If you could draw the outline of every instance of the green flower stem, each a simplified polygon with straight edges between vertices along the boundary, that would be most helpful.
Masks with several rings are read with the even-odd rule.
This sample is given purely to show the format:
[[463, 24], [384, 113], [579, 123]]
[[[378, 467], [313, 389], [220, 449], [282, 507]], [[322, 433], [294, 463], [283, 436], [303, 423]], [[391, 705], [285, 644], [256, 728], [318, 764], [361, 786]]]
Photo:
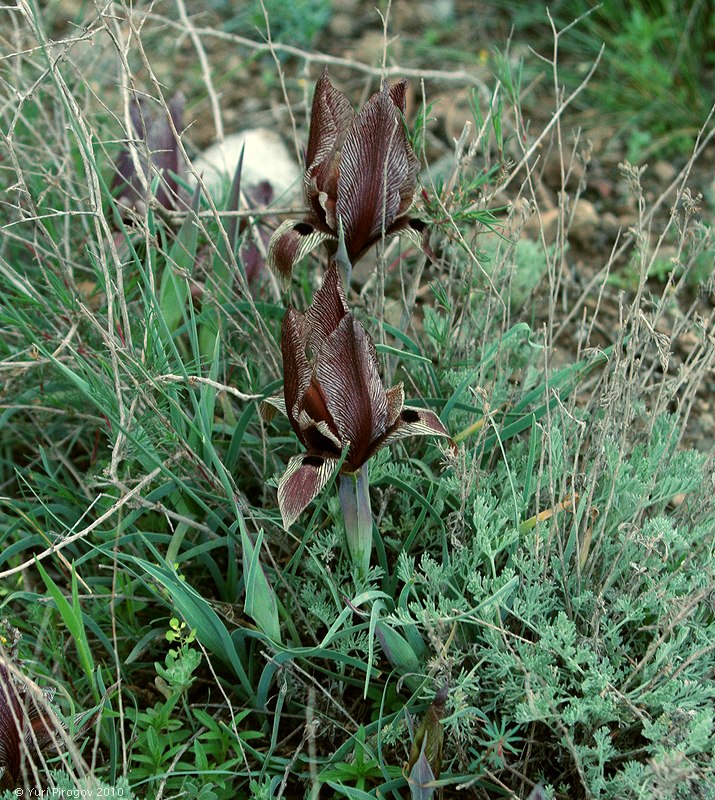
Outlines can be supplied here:
[[372, 517], [369, 493], [368, 467], [366, 463], [362, 468], [355, 473], [349, 474], [340, 474], [339, 479], [339, 495], [345, 527], [348, 550], [353, 563], [361, 577], [365, 577], [369, 568], [372, 546]]
[[347, 296], [349, 292], [352, 273], [352, 266], [346, 247], [342, 220], [339, 216], [338, 221], [339, 232], [337, 249], [334, 256], [336, 262], [340, 273], [345, 294]]

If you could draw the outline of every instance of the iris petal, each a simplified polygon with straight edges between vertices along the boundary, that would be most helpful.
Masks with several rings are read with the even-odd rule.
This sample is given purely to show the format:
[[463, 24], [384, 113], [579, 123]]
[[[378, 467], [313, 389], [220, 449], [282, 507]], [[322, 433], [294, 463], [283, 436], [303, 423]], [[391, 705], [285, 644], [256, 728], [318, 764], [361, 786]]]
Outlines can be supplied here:
[[276, 230], [270, 240], [268, 247], [268, 264], [271, 269], [277, 272], [283, 283], [287, 283], [290, 279], [294, 266], [311, 251], [321, 243], [327, 240], [337, 238], [331, 233], [319, 229], [311, 221], [293, 220], [285, 220]]
[[382, 448], [404, 438], [417, 435], [431, 435], [450, 438], [449, 432], [439, 418], [434, 412], [419, 408], [405, 406], [401, 410], [396, 420], [380, 439], [374, 442], [371, 450], [370, 455]]
[[335, 199], [337, 191], [338, 172], [341, 148], [354, 116], [354, 112], [346, 96], [330, 83], [327, 66], [317, 82], [313, 100], [309, 138], [306, 156], [306, 169], [304, 177], [304, 192], [306, 200], [316, 217], [333, 230], [336, 230], [335, 215]]
[[289, 307], [285, 314], [282, 327], [281, 345], [284, 375], [284, 396], [286, 413], [297, 436], [303, 441], [301, 432], [297, 419], [302, 400], [311, 382], [312, 370], [308, 362], [305, 351], [306, 342], [304, 332], [303, 316], [293, 308]]
[[308, 343], [313, 353], [317, 353], [324, 341], [336, 328], [348, 311], [347, 303], [335, 262], [333, 260], [325, 274], [322, 286], [315, 294], [312, 305], [305, 313], [305, 321]]
[[386, 432], [387, 398], [379, 376], [377, 360], [373, 342], [363, 327], [352, 315], [348, 313], [340, 322], [337, 328], [325, 341], [316, 358], [315, 374], [323, 390], [328, 409], [344, 443], [351, 442], [348, 460], [351, 469], [356, 469], [363, 464], [372, 441]]
[[[419, 163], [406, 138], [399, 109], [395, 103], [386, 84], [381, 91], [372, 96], [355, 119], [346, 138], [341, 155], [337, 192], [336, 213], [343, 221], [348, 252], [353, 263], [390, 228], [393, 222], [412, 202]], [[401, 91], [395, 90], [399, 100]]]
[[329, 458], [312, 454], [302, 454], [291, 458], [285, 472], [280, 479], [278, 487], [278, 502], [285, 529], [289, 529], [298, 517], [319, 493], [329, 480], [339, 460], [335, 458]]

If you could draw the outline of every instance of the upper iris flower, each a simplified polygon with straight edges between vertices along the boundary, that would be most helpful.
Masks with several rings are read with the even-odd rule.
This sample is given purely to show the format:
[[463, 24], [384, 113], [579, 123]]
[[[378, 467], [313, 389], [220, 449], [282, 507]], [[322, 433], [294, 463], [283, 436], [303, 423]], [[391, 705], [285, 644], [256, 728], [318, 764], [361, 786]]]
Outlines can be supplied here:
[[[113, 190], [117, 190], [118, 203], [142, 213], [146, 207], [152, 184], [158, 173], [159, 179], [155, 197], [157, 202], [166, 209], [174, 209], [178, 195], [178, 185], [175, 176], [182, 172], [183, 162], [174, 130], [181, 131], [183, 123], [184, 96], [178, 92], [170, 101], [167, 109], [154, 109], [145, 98], [131, 100], [129, 111], [135, 140], [128, 140], [127, 147], [119, 153], [116, 163], [116, 172], [112, 185]], [[141, 177], [137, 171], [137, 165], [142, 173]], [[134, 150], [133, 155], [129, 148]]]
[[327, 242], [330, 254], [336, 251], [339, 229], [342, 224], [349, 263], [353, 266], [365, 252], [383, 237], [404, 233], [425, 249], [427, 232], [425, 222], [407, 215], [414, 198], [419, 163], [406, 136], [402, 121], [405, 110], [407, 83], [403, 80], [391, 87], [385, 83], [356, 115], [345, 95], [332, 85], [326, 68], [317, 82], [313, 102], [304, 178], [304, 198], [309, 212], [303, 220], [286, 220], [275, 232], [269, 246], [269, 263], [285, 279], [289, 278], [295, 264], [321, 242]]
[[284, 412], [307, 452], [291, 458], [278, 487], [278, 501], [285, 528], [289, 527], [328, 482], [346, 447], [347, 453], [341, 469], [341, 478], [366, 473], [366, 462], [379, 449], [403, 437], [414, 435], [450, 436], [435, 412], [404, 405], [404, 389], [401, 383], [386, 391], [380, 380], [376, 350], [372, 339], [361, 324], [348, 311], [335, 260], [332, 260], [322, 285], [305, 315], [289, 306], [283, 321], [281, 342], [284, 373], [284, 394], [267, 401]]

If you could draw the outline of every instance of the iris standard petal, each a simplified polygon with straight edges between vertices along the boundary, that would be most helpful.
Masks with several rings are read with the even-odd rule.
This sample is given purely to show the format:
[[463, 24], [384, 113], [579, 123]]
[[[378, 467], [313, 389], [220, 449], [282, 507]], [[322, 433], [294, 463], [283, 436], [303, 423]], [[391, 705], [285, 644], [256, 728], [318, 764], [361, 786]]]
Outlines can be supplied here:
[[337, 191], [338, 171], [341, 148], [354, 116], [354, 112], [346, 96], [330, 83], [327, 66], [317, 83], [313, 100], [309, 138], [306, 156], [306, 169], [304, 177], [304, 191], [306, 200], [317, 218], [334, 230], [336, 226], [335, 217], [335, 203]]
[[317, 354], [324, 341], [336, 328], [345, 315], [349, 313], [346, 299], [342, 286], [336, 263], [332, 259], [320, 289], [315, 293], [312, 304], [305, 313], [304, 317], [308, 344], [313, 354]]
[[400, 204], [398, 210], [398, 215], [403, 215], [412, 204], [414, 197], [417, 177], [420, 167], [420, 163], [414, 152], [405, 132], [403, 120], [406, 110], [406, 99], [407, 81], [403, 79], [390, 87], [389, 93], [399, 115], [401, 141], [406, 151], [408, 163], [408, 170], [403, 182], [398, 189], [400, 197]]
[[284, 396], [286, 413], [291, 424], [299, 439], [303, 441], [297, 419], [303, 398], [310, 385], [312, 373], [312, 369], [308, 362], [305, 351], [306, 342], [302, 315], [290, 306], [284, 316], [281, 335], [281, 346], [284, 375]]
[[337, 194], [336, 213], [343, 221], [348, 252], [353, 262], [386, 232], [403, 209], [411, 205], [419, 164], [405, 136], [399, 112], [386, 85], [380, 92], [372, 96], [355, 119], [346, 138], [341, 155]]
[[319, 165], [340, 147], [354, 117], [354, 111], [347, 97], [331, 84], [327, 66], [316, 83], [311, 112], [311, 119], [308, 144], [306, 154], [306, 179], [312, 168]]
[[[324, 423], [334, 436], [333, 441], [337, 443], [339, 451], [341, 447], [340, 436], [337, 426], [328, 409], [325, 393], [314, 375], [307, 390], [299, 402], [300, 413], [297, 421], [302, 431], [308, 430], [309, 426], [300, 421], [304, 418], [311, 421], [313, 427], [318, 423]], [[307, 447], [309, 442], [303, 437]]]
[[404, 116], [406, 109], [406, 102], [407, 80], [403, 78], [391, 86], [390, 86], [389, 91], [390, 97], [397, 110]]
[[316, 378], [323, 390], [327, 407], [336, 425], [343, 443], [351, 442], [347, 460], [351, 469], [357, 469], [365, 461], [372, 442], [386, 431], [387, 401], [385, 391], [380, 379], [374, 344], [363, 327], [352, 315], [348, 313], [326, 340], [316, 357], [315, 368]]

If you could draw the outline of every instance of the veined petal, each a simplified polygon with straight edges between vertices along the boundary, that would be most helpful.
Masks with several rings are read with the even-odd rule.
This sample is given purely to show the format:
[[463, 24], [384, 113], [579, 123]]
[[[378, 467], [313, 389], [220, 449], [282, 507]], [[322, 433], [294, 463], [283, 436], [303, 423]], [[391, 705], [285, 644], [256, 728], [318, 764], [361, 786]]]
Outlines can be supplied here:
[[418, 248], [426, 255], [429, 260], [434, 262], [436, 259], [435, 255], [429, 245], [429, 236], [430, 230], [428, 224], [419, 218], [404, 215], [397, 218], [386, 232], [386, 238], [399, 235], [404, 235]]
[[429, 410], [407, 406], [403, 407], [394, 423], [378, 441], [374, 443], [369, 455], [384, 447], [400, 439], [417, 435], [431, 435], [449, 438], [449, 433], [437, 415]]
[[309, 139], [306, 154], [306, 163], [308, 170], [313, 165], [319, 163], [333, 150], [341, 143], [354, 117], [354, 112], [350, 103], [346, 96], [332, 85], [327, 66], [316, 83], [312, 106]]
[[349, 311], [336, 263], [332, 260], [325, 274], [322, 286], [315, 294], [311, 305], [304, 315], [307, 339], [309, 346], [315, 355], [327, 337], [335, 330], [342, 319]]
[[316, 379], [313, 377], [306, 391], [300, 399], [300, 413], [305, 412], [312, 420], [321, 420], [327, 422], [332, 421], [326, 404], [326, 400], [322, 389]]
[[262, 418], [266, 423], [270, 423], [275, 415], [276, 409], [286, 416], [288, 416], [285, 401], [284, 391], [279, 393], [266, 398], [259, 404], [259, 412]]
[[337, 427], [340, 438], [344, 443], [349, 441], [351, 445], [347, 460], [351, 468], [356, 469], [365, 461], [372, 442], [386, 432], [387, 408], [386, 395], [379, 376], [377, 360], [373, 342], [363, 327], [351, 314], [346, 314], [341, 320], [337, 327], [324, 342], [316, 357], [315, 374], [324, 394], [328, 410]]
[[391, 86], [389, 90], [390, 97], [400, 114], [404, 115], [406, 110], [406, 100], [407, 80], [403, 78]]
[[284, 284], [289, 282], [294, 265], [326, 239], [336, 239], [331, 233], [319, 230], [311, 221], [285, 220], [276, 230], [272, 236], [268, 245], [268, 264], [270, 268], [276, 271]]
[[400, 203], [398, 209], [398, 215], [404, 214], [413, 203], [416, 186], [416, 180], [420, 167], [420, 162], [414, 153], [404, 130], [403, 118], [406, 110], [406, 99], [407, 81], [403, 79], [390, 87], [390, 96], [399, 114], [400, 124], [400, 131], [407, 155], [408, 165], [408, 170], [404, 180], [398, 189], [400, 197]]
[[319, 493], [329, 480], [339, 461], [337, 458], [329, 458], [308, 453], [292, 457], [289, 462], [285, 472], [279, 482], [277, 495], [279, 507], [281, 512], [284, 527], [287, 531], [302, 512]]
[[419, 164], [405, 136], [399, 110], [385, 85], [382, 90], [371, 97], [355, 119], [345, 140], [341, 156], [337, 193], [336, 214], [343, 221], [348, 252], [353, 262], [387, 231], [401, 211], [405, 202], [411, 203]]
[[392, 427], [397, 420], [399, 415], [403, 408], [404, 402], [404, 387], [402, 381], [400, 383], [386, 391], [387, 411], [386, 425], [388, 429]]
[[327, 421], [321, 420], [316, 421], [308, 415], [308, 413], [302, 410], [299, 415], [297, 420], [302, 432], [308, 448], [313, 452], [321, 452], [328, 450], [335, 449], [337, 454], [341, 453], [342, 449], [342, 444], [332, 429]]
[[335, 211], [340, 153], [344, 140], [354, 116], [354, 112], [346, 96], [331, 84], [326, 67], [317, 82], [313, 101], [309, 139], [306, 157], [306, 169], [304, 177], [304, 192], [306, 200], [316, 216], [332, 230], [336, 229]]
[[284, 375], [284, 392], [285, 410], [292, 427], [299, 439], [303, 441], [297, 419], [302, 400], [310, 385], [312, 370], [308, 362], [305, 351], [306, 342], [304, 332], [303, 316], [291, 306], [285, 311], [281, 335], [281, 345]]

